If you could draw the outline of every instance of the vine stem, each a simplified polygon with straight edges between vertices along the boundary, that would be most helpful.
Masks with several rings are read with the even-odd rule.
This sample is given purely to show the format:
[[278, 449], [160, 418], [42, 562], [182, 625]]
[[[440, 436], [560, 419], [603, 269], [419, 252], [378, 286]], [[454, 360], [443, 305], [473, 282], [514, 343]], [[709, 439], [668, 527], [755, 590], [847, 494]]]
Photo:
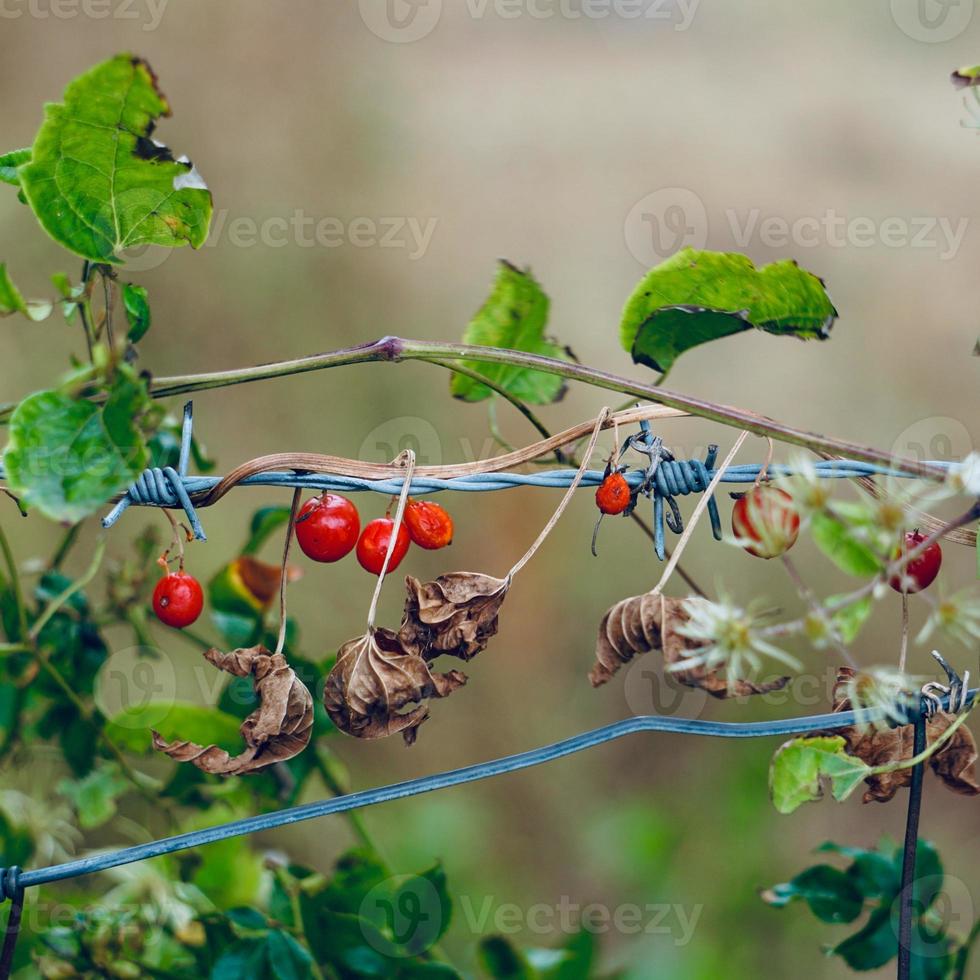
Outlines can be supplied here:
[[415, 454], [413, 450], [407, 448], [395, 461], [406, 468], [402, 487], [398, 497], [398, 502], [390, 533], [384, 560], [375, 587], [367, 617], [367, 629], [373, 632], [377, 609], [383, 585], [397, 541], [398, 533], [401, 527], [413, 474], [415, 469]]
[[221, 371], [159, 378], [150, 386], [153, 397], [164, 397], [353, 364], [417, 360], [435, 363], [462, 360], [510, 365], [559, 376], [678, 409], [696, 416], [815, 451], [829, 452], [884, 466], [896, 466], [911, 474], [942, 481], [946, 474], [943, 469], [919, 461], [896, 456], [874, 448], [815, 433], [739, 408], [712, 402], [627, 378], [577, 363], [506, 349], [445, 342], [413, 340], [390, 336], [366, 344], [274, 363]]
[[292, 496], [290, 512], [285, 537], [280, 575], [279, 590], [279, 604], [280, 620], [275, 653], [281, 655], [285, 645], [287, 624], [286, 589], [288, 575], [287, 564], [302, 492], [301, 488], [296, 488]]

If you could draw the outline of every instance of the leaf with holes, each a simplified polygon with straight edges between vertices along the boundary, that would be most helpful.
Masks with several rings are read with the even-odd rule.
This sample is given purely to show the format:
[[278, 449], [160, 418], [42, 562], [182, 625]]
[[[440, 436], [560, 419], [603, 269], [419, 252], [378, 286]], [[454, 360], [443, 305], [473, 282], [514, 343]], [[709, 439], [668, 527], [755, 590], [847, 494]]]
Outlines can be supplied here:
[[802, 340], [827, 339], [837, 314], [821, 280], [789, 259], [758, 268], [745, 256], [735, 253], [720, 253], [686, 248], [649, 271], [633, 292], [624, 309], [620, 327], [621, 345], [633, 355], [633, 360], [665, 373], [684, 351], [707, 342], [754, 328], [773, 334], [795, 337]]
[[57, 243], [85, 258], [99, 263], [122, 263], [121, 250], [147, 245], [200, 247], [206, 240], [212, 212], [211, 196], [195, 167], [184, 158], [175, 159], [171, 151], [151, 137], [158, 118], [170, 115], [170, 108], [147, 62], [123, 53], [99, 65], [68, 84], [63, 103], [48, 104], [29, 159], [17, 172], [25, 197], [42, 226]]
[[[467, 327], [462, 341], [467, 344], [501, 348], [566, 360], [574, 359], [570, 351], [544, 335], [549, 306], [549, 299], [529, 272], [521, 270], [507, 262], [501, 262], [491, 294]], [[564, 393], [564, 381], [559, 376], [538, 372], [522, 367], [471, 360], [461, 362], [464, 366], [482, 375], [515, 397], [532, 404], [547, 404], [558, 400]], [[453, 374], [451, 381], [451, 392], [454, 397], [473, 402], [484, 400], [495, 394], [489, 387], [461, 374]]]
[[145, 381], [126, 365], [119, 365], [108, 385], [106, 401], [99, 403], [58, 390], [36, 392], [18, 405], [10, 420], [9, 439], [3, 459], [9, 489], [29, 505], [58, 521], [77, 522], [95, 511], [117, 493], [127, 489], [147, 464], [148, 454], [139, 423], [151, 407]]

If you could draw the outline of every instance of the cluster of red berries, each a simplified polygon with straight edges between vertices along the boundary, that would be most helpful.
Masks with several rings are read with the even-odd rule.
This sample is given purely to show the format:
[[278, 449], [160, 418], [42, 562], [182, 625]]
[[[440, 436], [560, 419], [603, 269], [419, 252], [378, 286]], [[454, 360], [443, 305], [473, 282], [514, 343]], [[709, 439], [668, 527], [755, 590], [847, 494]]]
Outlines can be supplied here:
[[[330, 493], [325, 493], [308, 501], [300, 510], [296, 524], [296, 537], [301, 548], [308, 557], [319, 562], [336, 562], [356, 548], [357, 559], [363, 568], [374, 574], [380, 574], [390, 544], [395, 522], [388, 516], [372, 520], [361, 530], [360, 517], [354, 504], [345, 497]], [[409, 500], [405, 508], [404, 519], [397, 532], [388, 570], [393, 571], [403, 560], [412, 542], [427, 550], [439, 549], [451, 544], [454, 530], [452, 518], [439, 504], [426, 501]]]

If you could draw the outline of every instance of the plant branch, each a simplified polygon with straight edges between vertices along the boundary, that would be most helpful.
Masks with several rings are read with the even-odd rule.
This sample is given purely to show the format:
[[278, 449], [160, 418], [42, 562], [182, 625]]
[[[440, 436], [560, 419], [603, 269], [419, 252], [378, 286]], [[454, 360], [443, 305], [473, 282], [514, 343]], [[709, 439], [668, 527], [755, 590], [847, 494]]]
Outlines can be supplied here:
[[414, 360], [433, 362], [469, 360], [510, 365], [544, 372], [672, 407], [696, 416], [815, 451], [824, 451], [884, 466], [898, 466], [905, 472], [938, 480], [945, 478], [945, 470], [915, 460], [898, 457], [874, 448], [811, 432], [740, 408], [714, 403], [575, 363], [512, 350], [444, 342], [410, 340], [396, 337], [386, 337], [374, 342], [330, 352], [245, 368], [161, 378], [151, 385], [153, 397], [164, 397], [352, 364]]

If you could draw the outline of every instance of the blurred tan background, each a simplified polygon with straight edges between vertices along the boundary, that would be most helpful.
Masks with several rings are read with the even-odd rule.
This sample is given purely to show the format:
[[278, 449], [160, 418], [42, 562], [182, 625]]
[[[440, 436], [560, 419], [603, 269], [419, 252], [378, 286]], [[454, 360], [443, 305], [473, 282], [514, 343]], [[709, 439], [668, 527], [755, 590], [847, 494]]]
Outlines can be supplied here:
[[[394, 334], [455, 339], [486, 294], [498, 257], [531, 267], [552, 298], [552, 331], [587, 363], [652, 381], [617, 345], [618, 313], [645, 267], [685, 243], [745, 252], [758, 263], [791, 256], [824, 278], [841, 315], [830, 343], [806, 345], [762, 335], [743, 335], [686, 355], [669, 386], [887, 449], [945, 458], [979, 446], [978, 360], [969, 356], [980, 327], [980, 144], [947, 77], [951, 68], [980, 60], [980, 16], [966, 0], [924, 22], [914, 2], [693, 3], [477, 2], [380, 3], [139, 1], [100, 20], [90, 0], [1, 0], [0, 91], [4, 151], [31, 143], [43, 107], [76, 74], [120, 49], [148, 58], [175, 110], [157, 137], [193, 158], [215, 193], [215, 229], [207, 248], [137, 257], [132, 277], [149, 288], [155, 317], [140, 363], [159, 376], [276, 360]], [[755, 893], [810, 864], [808, 850], [827, 838], [864, 846], [902, 830], [903, 805], [819, 804], [779, 818], [766, 801], [766, 767], [775, 744], [646, 736], [612, 744], [548, 767], [374, 810], [365, 820], [403, 870], [442, 857], [461, 906], [447, 944], [466, 963], [481, 908], [518, 904], [522, 942], [554, 943], [559, 933], [538, 934], [527, 913], [536, 903], [669, 904], [658, 934], [603, 934], [604, 962], [637, 978], [843, 977], [849, 971], [819, 950], [846, 930], [817, 924], [803, 908], [769, 911]], [[660, 710], [740, 720], [823, 711], [831, 672], [821, 654], [804, 654], [811, 677], [789, 698], [739, 705], [673, 703], [644, 663], [597, 692], [586, 681], [597, 621], [615, 599], [651, 588], [661, 571], [650, 546], [628, 522], [605, 522], [598, 561], [588, 554], [594, 507], [584, 493], [511, 594], [492, 647], [468, 668], [470, 686], [434, 708], [417, 744], [336, 742], [358, 789], [516, 752], [637, 712]], [[224, 471], [252, 454], [301, 448], [378, 460], [407, 437], [430, 463], [460, 460], [489, 450], [485, 408], [454, 403], [439, 367], [367, 365], [198, 395], [197, 429]], [[467, 567], [499, 574], [523, 551], [558, 499], [546, 491], [448, 497], [459, 528], [451, 556], [412, 554], [403, 568], [420, 576]], [[335, 567], [311, 567], [289, 596], [309, 655], [325, 656], [362, 630], [372, 582], [352, 560]], [[978, 802], [949, 795], [928, 777], [923, 830], [956, 865], [953, 914], [965, 930], [980, 905]], [[0, 401], [11, 401], [51, 382], [81, 338], [63, 325], [5, 322]], [[781, 572], [716, 543], [700, 528], [684, 562], [708, 587], [797, 608]], [[64, 270], [66, 261], [11, 193], [0, 195], [1, 255], [26, 293], [44, 293], [43, 269]], [[284, 496], [242, 489], [203, 516], [210, 544], [190, 549], [194, 571], [207, 576], [239, 547], [252, 508]], [[324, 868], [350, 841], [345, 826], [332, 818], [264, 839]], [[863, 663], [891, 663], [897, 658], [898, 597], [886, 600], [857, 645]], [[667, 442], [690, 454], [712, 440], [729, 447], [734, 432], [690, 420], [663, 426]], [[595, 414], [604, 396], [580, 387], [541, 414], [555, 430]], [[806, 543], [798, 560], [815, 589], [839, 592], [846, 582]], [[197, 653], [160, 631], [186, 696], [194, 696]], [[10, 527], [22, 555], [47, 548], [57, 532], [36, 519]], [[973, 558], [947, 547], [947, 586], [970, 582]], [[502, 405], [502, 428], [519, 445], [534, 434]], [[119, 545], [154, 515], [130, 512], [111, 540]], [[390, 621], [399, 614], [400, 586], [391, 581], [382, 608]], [[383, 499], [356, 498], [365, 520], [382, 512]], [[976, 650], [946, 648], [954, 663], [974, 663]], [[751, 439], [740, 458], [762, 459], [765, 444]], [[331, 218], [329, 242], [316, 243], [314, 226]], [[926, 671], [928, 650], [914, 650], [912, 667]]]

